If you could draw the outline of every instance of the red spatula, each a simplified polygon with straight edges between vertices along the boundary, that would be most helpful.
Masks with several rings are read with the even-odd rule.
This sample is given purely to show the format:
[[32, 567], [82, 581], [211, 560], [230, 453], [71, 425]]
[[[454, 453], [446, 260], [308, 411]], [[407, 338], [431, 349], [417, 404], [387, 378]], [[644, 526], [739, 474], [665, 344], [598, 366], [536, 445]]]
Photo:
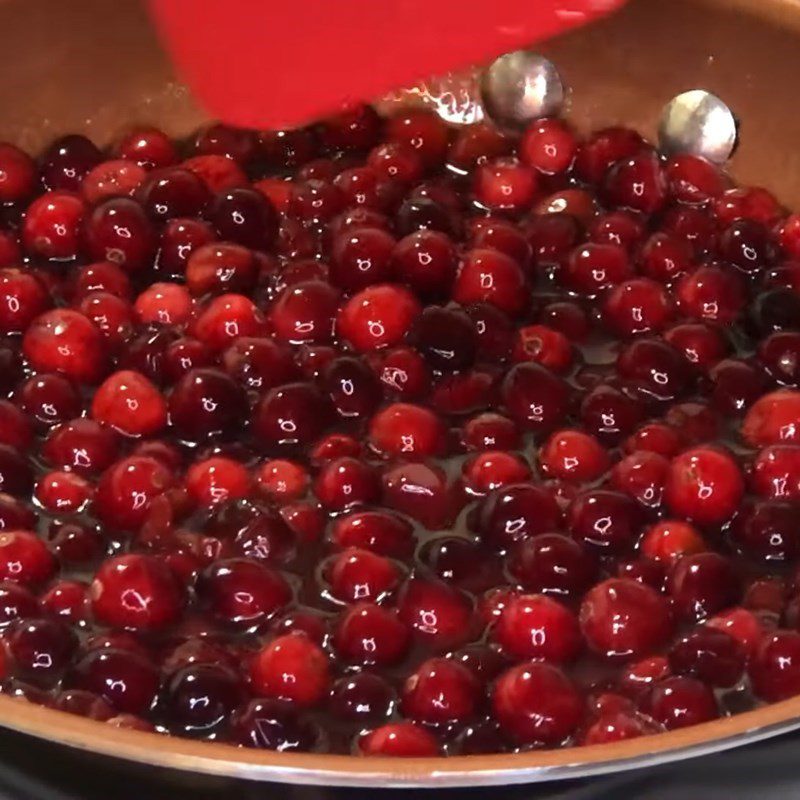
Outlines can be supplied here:
[[623, 4], [624, 0], [150, 0], [153, 16], [178, 69], [210, 114], [234, 125], [266, 129], [291, 127], [336, 111], [355, 101], [369, 100], [424, 77], [460, 69], [532, 43], [594, 19]]

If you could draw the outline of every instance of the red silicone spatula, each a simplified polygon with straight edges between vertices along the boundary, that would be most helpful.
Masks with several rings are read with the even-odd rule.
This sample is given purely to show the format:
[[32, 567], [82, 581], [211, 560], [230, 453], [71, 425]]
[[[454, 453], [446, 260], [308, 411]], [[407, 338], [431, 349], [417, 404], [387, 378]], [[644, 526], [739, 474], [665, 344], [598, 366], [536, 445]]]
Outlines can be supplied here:
[[211, 114], [233, 125], [265, 129], [291, 127], [335, 111], [354, 101], [369, 100], [421, 78], [469, 66], [532, 43], [594, 19], [621, 5], [625, 0], [150, 0], [153, 15], [168, 49], [186, 81]]

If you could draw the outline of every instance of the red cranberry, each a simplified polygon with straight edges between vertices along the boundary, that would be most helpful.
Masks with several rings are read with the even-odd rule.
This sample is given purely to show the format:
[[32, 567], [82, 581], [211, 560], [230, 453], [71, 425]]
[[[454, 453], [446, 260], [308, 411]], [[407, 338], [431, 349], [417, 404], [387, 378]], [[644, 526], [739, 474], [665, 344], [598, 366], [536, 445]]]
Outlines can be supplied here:
[[291, 633], [277, 638], [260, 650], [251, 663], [250, 672], [251, 685], [258, 694], [288, 700], [299, 706], [311, 706], [320, 702], [330, 688], [330, 670], [328, 658], [322, 649], [303, 634]]
[[527, 303], [524, 274], [518, 264], [508, 256], [496, 250], [476, 249], [467, 252], [461, 262], [452, 292], [452, 299], [464, 306], [484, 301], [513, 316], [519, 315]]
[[134, 714], [143, 714], [151, 708], [156, 698], [159, 682], [159, 676], [156, 667], [144, 657], [133, 652], [110, 648], [99, 648], [87, 652], [75, 665], [73, 669], [68, 675], [66, 681], [69, 686], [91, 692], [102, 697], [118, 711]]
[[683, 556], [673, 566], [668, 577], [668, 590], [679, 613], [688, 618], [702, 619], [736, 603], [742, 593], [738, 577], [731, 562], [723, 556], [713, 551]]
[[716, 409], [723, 414], [735, 417], [740, 416], [762, 396], [766, 385], [764, 374], [746, 362], [734, 359], [725, 359], [714, 366], [709, 373], [712, 382], [711, 397], [712, 402]]
[[8, 580], [28, 586], [42, 585], [56, 572], [57, 566], [54, 558], [43, 541], [32, 532], [24, 530], [5, 530], [0, 535], [0, 580]]
[[619, 390], [609, 385], [599, 384], [584, 397], [580, 407], [580, 416], [582, 424], [601, 441], [614, 445], [624, 436], [632, 432], [636, 425], [640, 421], [643, 414], [640, 404]]
[[354, 458], [344, 457], [330, 462], [324, 466], [315, 483], [314, 490], [321, 504], [334, 511], [340, 511], [358, 505], [367, 504], [376, 500], [380, 491], [378, 476], [371, 466]]
[[665, 340], [683, 354], [687, 360], [700, 369], [704, 371], [708, 370], [718, 363], [728, 353], [729, 345], [719, 330], [704, 323], [682, 323], [668, 330], [664, 335]]
[[561, 515], [555, 500], [549, 492], [534, 484], [519, 484], [505, 486], [493, 492], [481, 503], [478, 520], [478, 530], [484, 542], [498, 549], [506, 549], [515, 543], [558, 528]]
[[336, 325], [338, 333], [357, 350], [362, 352], [396, 344], [400, 342], [421, 310], [419, 303], [411, 293], [401, 287], [389, 284], [379, 284], [362, 290], [351, 298], [340, 310]]
[[202, 179], [187, 169], [171, 167], [151, 172], [146, 179], [139, 187], [135, 195], [148, 215], [156, 221], [165, 221], [183, 217], [195, 217], [204, 212], [211, 200], [211, 194]]
[[770, 225], [777, 221], [780, 214], [780, 208], [774, 196], [768, 190], [758, 187], [740, 187], [726, 190], [723, 194], [716, 198], [713, 205], [714, 212], [721, 226], [725, 226], [739, 219], [752, 220], [766, 225]]
[[100, 520], [118, 530], [138, 530], [145, 521], [150, 503], [154, 498], [172, 485], [173, 479], [168, 469], [161, 463], [153, 458], [145, 456], [133, 456], [118, 461], [103, 473], [98, 484], [94, 501], [94, 510]]
[[617, 162], [606, 175], [603, 188], [606, 199], [611, 205], [628, 208], [650, 214], [660, 210], [665, 203], [667, 192], [667, 183], [663, 168], [657, 156], [650, 151], [644, 150], [631, 158]]
[[644, 147], [644, 142], [639, 133], [631, 129], [619, 127], [611, 127], [594, 132], [585, 143], [581, 145], [576, 156], [575, 169], [578, 176], [587, 183], [599, 184], [607, 170], [616, 162], [622, 159], [631, 157]]
[[639, 545], [639, 550], [644, 556], [659, 561], [673, 562], [682, 556], [704, 552], [708, 549], [702, 535], [691, 525], [681, 520], [662, 520], [649, 527], [644, 533]]
[[752, 689], [756, 696], [768, 702], [776, 702], [800, 694], [800, 634], [794, 631], [779, 631], [765, 636], [756, 649], [749, 663], [748, 672]]
[[386, 128], [387, 141], [400, 143], [413, 149], [428, 168], [441, 164], [445, 157], [449, 142], [448, 129], [443, 121], [437, 114], [421, 109], [413, 109], [395, 116], [388, 120]]
[[421, 406], [402, 403], [395, 403], [378, 412], [372, 419], [369, 431], [370, 444], [379, 452], [388, 456], [425, 456], [434, 455], [441, 451], [445, 432], [442, 422], [435, 414]]
[[34, 192], [36, 181], [36, 167], [32, 159], [23, 151], [11, 144], [5, 143], [0, 143], [0, 201], [4, 203], [16, 203], [26, 199]]
[[428, 757], [440, 755], [441, 751], [440, 745], [434, 736], [425, 729], [410, 722], [390, 723], [369, 732], [360, 737], [357, 744], [359, 752], [366, 756], [399, 757]]
[[157, 434], [167, 423], [167, 405], [157, 388], [141, 374], [130, 371], [121, 371], [113, 374], [97, 389], [92, 402], [92, 414], [93, 418], [126, 434], [133, 436]]
[[505, 158], [479, 165], [475, 171], [473, 187], [476, 199], [479, 203], [490, 210], [501, 210], [513, 212], [523, 211], [532, 205], [538, 188], [537, 173], [530, 167], [512, 158]]
[[471, 606], [466, 596], [446, 584], [412, 577], [405, 585], [398, 600], [398, 613], [400, 620], [411, 628], [421, 641], [440, 649], [446, 649], [452, 644], [463, 641], [469, 637], [471, 622]]
[[104, 161], [89, 171], [82, 182], [81, 189], [82, 194], [89, 203], [94, 204], [112, 197], [131, 196], [146, 177], [147, 173], [142, 167], [131, 161], [123, 159]]
[[618, 553], [629, 549], [638, 535], [642, 519], [641, 508], [631, 499], [623, 494], [602, 489], [581, 492], [570, 504], [567, 515], [567, 524], [572, 536], [580, 543], [599, 553]]
[[88, 586], [84, 583], [76, 581], [68, 581], [64, 580], [58, 582], [51, 587], [41, 599], [42, 608], [51, 616], [60, 617], [63, 621], [78, 625], [87, 619], [87, 608]]
[[34, 528], [37, 522], [37, 516], [29, 507], [7, 493], [0, 493], [0, 531], [9, 531]]
[[367, 603], [357, 603], [344, 612], [338, 622], [333, 638], [333, 647], [340, 658], [354, 663], [386, 665], [396, 663], [403, 659], [408, 648], [410, 638], [409, 631], [405, 624], [399, 620], [396, 614], [388, 609]]
[[751, 406], [744, 420], [741, 431], [742, 438], [751, 445], [756, 447], [775, 444], [800, 442], [800, 426], [797, 421], [800, 417], [800, 391], [782, 389], [763, 396]]
[[581, 742], [585, 745], [609, 744], [659, 732], [660, 728], [652, 723], [647, 717], [629, 711], [605, 712], [588, 728]]
[[189, 469], [186, 476], [186, 489], [199, 506], [209, 507], [225, 501], [244, 497], [249, 493], [250, 485], [249, 473], [244, 466], [234, 460], [222, 457], [214, 457], [201, 461], [196, 461]]
[[52, 430], [42, 448], [42, 454], [53, 466], [73, 470], [82, 474], [89, 474], [103, 471], [116, 459], [118, 452], [117, 438], [113, 432], [90, 420], [82, 419], [74, 419]]
[[14, 333], [23, 333], [33, 321], [50, 306], [50, 298], [45, 287], [33, 273], [15, 268], [0, 269], [0, 332], [5, 334]]
[[665, 501], [669, 509], [678, 516], [684, 516], [703, 524], [719, 524], [730, 518], [738, 506], [744, 490], [744, 482], [739, 467], [730, 455], [723, 451], [705, 447], [686, 451], [672, 460], [665, 487]]
[[74, 303], [78, 303], [87, 296], [95, 292], [102, 292], [111, 294], [125, 300], [129, 300], [132, 295], [132, 290], [130, 277], [120, 266], [109, 261], [101, 261], [81, 268], [76, 272], [70, 283], [71, 298]]
[[745, 288], [740, 277], [734, 272], [714, 264], [710, 264], [697, 268], [679, 279], [675, 288], [675, 293], [679, 306], [683, 313], [692, 318], [713, 321], [724, 324], [732, 322], [738, 317], [744, 306], [746, 298]]
[[609, 458], [605, 450], [595, 438], [580, 431], [566, 429], [552, 434], [541, 448], [539, 456], [542, 468], [548, 476], [577, 483], [590, 482], [598, 478], [607, 471], [610, 465]]
[[62, 622], [55, 619], [34, 619], [14, 620], [4, 633], [4, 641], [11, 660], [11, 670], [15, 677], [42, 688], [52, 688], [61, 678], [69, 666], [77, 645], [76, 637], [70, 628]]
[[448, 164], [460, 172], [470, 172], [478, 165], [484, 163], [493, 157], [507, 155], [512, 147], [512, 141], [490, 123], [482, 122], [471, 125], [463, 126], [458, 129], [448, 151]]
[[512, 600], [502, 611], [493, 632], [493, 636], [506, 652], [516, 659], [542, 658], [547, 661], [558, 663], [572, 660], [581, 649], [581, 637], [577, 619], [573, 613], [556, 601], [541, 595], [522, 595]]
[[386, 719], [391, 714], [395, 701], [395, 694], [390, 685], [378, 675], [368, 672], [362, 672], [343, 677], [334, 684], [327, 709], [337, 718], [350, 722], [375, 722]]
[[289, 501], [297, 499], [305, 494], [308, 487], [309, 479], [307, 472], [302, 466], [291, 461], [283, 459], [273, 459], [265, 462], [259, 469], [257, 477], [259, 488], [265, 492], [271, 499]]
[[514, 454], [503, 451], [487, 451], [471, 456], [462, 466], [462, 472], [466, 488], [473, 494], [485, 494], [499, 488], [523, 481], [531, 477], [530, 467], [524, 459]]
[[98, 148], [86, 137], [72, 134], [55, 140], [46, 150], [42, 157], [40, 169], [43, 182], [48, 189], [57, 189], [73, 191], [78, 191], [84, 178], [89, 171], [102, 160], [102, 155]]
[[249, 337], [238, 337], [221, 356], [221, 362], [226, 372], [245, 388], [256, 391], [269, 389], [288, 382], [298, 375], [289, 350], [271, 340]]
[[82, 314], [68, 309], [57, 309], [43, 314], [36, 318], [27, 330], [22, 341], [22, 350], [32, 367], [40, 372], [59, 372], [79, 382], [93, 383], [100, 377], [105, 367], [104, 344], [100, 330]]
[[664, 645], [672, 632], [673, 624], [668, 602], [652, 588], [630, 579], [612, 578], [595, 586], [585, 595], [580, 611], [580, 623], [583, 634], [589, 646], [596, 652], [607, 657], [624, 658], [628, 659], [641, 657]]
[[40, 478], [34, 490], [34, 495], [39, 503], [47, 510], [55, 514], [64, 514], [78, 512], [84, 507], [92, 494], [92, 486], [83, 478], [70, 472], [50, 472]]
[[0, 627], [5, 628], [16, 620], [40, 616], [40, 606], [35, 596], [27, 588], [16, 582], [12, 580], [0, 582]]
[[368, 417], [380, 403], [381, 391], [378, 379], [364, 362], [355, 358], [344, 356], [331, 361], [324, 373], [324, 385], [336, 411], [342, 417], [348, 419], [362, 419]]
[[175, 163], [178, 159], [177, 152], [172, 142], [166, 134], [155, 128], [142, 127], [134, 129], [126, 134], [116, 146], [116, 153], [122, 158], [130, 160], [146, 167], [164, 167]]
[[743, 648], [731, 635], [713, 627], [703, 626], [695, 629], [674, 644], [669, 651], [669, 664], [674, 673], [694, 676], [711, 686], [727, 688], [736, 685], [741, 678], [745, 667], [745, 656]]
[[796, 386], [800, 385], [800, 332], [778, 331], [771, 334], [760, 342], [758, 348], [758, 356], [759, 360], [773, 378], [783, 385]]
[[416, 294], [423, 296], [440, 296], [446, 294], [452, 284], [456, 271], [456, 257], [454, 245], [445, 234], [434, 230], [418, 230], [401, 239], [395, 246], [392, 255], [392, 269], [397, 278], [411, 287]]
[[471, 234], [469, 241], [470, 249], [493, 249], [506, 254], [513, 259], [522, 267], [527, 267], [531, 257], [532, 247], [528, 240], [534, 238], [529, 229], [528, 239], [519, 228], [509, 221], [492, 217], [478, 217], [471, 220], [469, 225]]
[[254, 410], [252, 421], [253, 432], [261, 445], [267, 448], [289, 449], [297, 446], [310, 444], [321, 434], [328, 420], [327, 407], [321, 393], [309, 383], [292, 383], [272, 389], [264, 395]]
[[557, 331], [542, 325], [530, 325], [518, 329], [510, 358], [515, 362], [534, 361], [558, 373], [568, 372], [572, 366], [573, 356], [572, 347], [567, 337]]
[[752, 482], [757, 493], [763, 497], [792, 500], [800, 499], [800, 446], [776, 444], [766, 447], [758, 454], [753, 465]]
[[416, 721], [431, 725], [452, 723], [456, 722], [461, 723], [469, 719], [476, 713], [479, 699], [479, 684], [472, 672], [458, 662], [443, 658], [433, 658], [424, 662], [406, 680], [401, 699], [401, 708], [404, 715]]
[[543, 533], [521, 542], [512, 550], [509, 562], [509, 570], [526, 589], [539, 592], [573, 596], [577, 596], [588, 587], [595, 574], [595, 565], [589, 555], [573, 540], [556, 533]]
[[542, 119], [534, 122], [527, 128], [520, 142], [519, 147], [520, 156], [523, 161], [543, 173], [550, 175], [565, 172], [572, 164], [577, 148], [577, 143], [575, 135], [563, 121], [556, 119]]
[[716, 699], [710, 688], [697, 679], [683, 676], [666, 677], [652, 686], [642, 701], [641, 706], [642, 711], [669, 730], [686, 727], [714, 719], [719, 715]]
[[212, 228], [206, 223], [196, 219], [177, 218], [168, 220], [161, 231], [155, 267], [159, 272], [167, 277], [178, 279], [182, 278], [187, 271], [189, 259], [194, 252], [204, 246], [214, 241], [215, 237]]
[[388, 142], [372, 149], [367, 158], [367, 166], [373, 170], [381, 178], [404, 184], [414, 183], [421, 177], [424, 169], [423, 161], [413, 147], [399, 142]]
[[180, 166], [198, 176], [212, 193], [217, 193], [247, 184], [247, 178], [243, 171], [234, 160], [225, 156], [214, 154], [207, 154], [192, 157], [183, 161]]
[[530, 217], [525, 230], [528, 242], [528, 248], [531, 252], [533, 263], [540, 268], [550, 265], [558, 265], [564, 262], [569, 253], [579, 243], [581, 232], [577, 221], [571, 216], [565, 213], [550, 213]]
[[635, 278], [619, 284], [612, 289], [605, 299], [603, 309], [604, 321], [618, 336], [627, 337], [636, 334], [662, 330], [669, 322], [673, 314], [673, 306], [668, 294], [660, 284], [647, 278]]
[[182, 599], [177, 585], [168, 569], [163, 562], [152, 556], [136, 555], [126, 555], [110, 559], [103, 564], [95, 575], [91, 588], [92, 611], [100, 623], [115, 627], [139, 630], [152, 630], [161, 629], [173, 623], [181, 613]]
[[651, 279], [664, 283], [669, 283], [688, 272], [692, 264], [692, 252], [690, 247], [685, 241], [670, 233], [659, 232], [653, 234], [644, 245], [640, 255], [642, 271]]
[[680, 154], [675, 156], [667, 163], [666, 172], [670, 195], [679, 202], [690, 204], [703, 204], [721, 195], [725, 188], [725, 183], [718, 167], [701, 157], [688, 154]]
[[9, 401], [0, 400], [0, 443], [7, 445], [21, 452], [26, 451], [33, 439], [34, 434], [33, 427], [29, 419], [23, 411]]
[[605, 244], [589, 243], [573, 249], [565, 265], [562, 280], [568, 288], [586, 295], [592, 296], [601, 290], [618, 284], [632, 276], [632, 270], [628, 256], [624, 249], [614, 244]]
[[578, 692], [566, 676], [556, 667], [541, 662], [525, 662], [509, 669], [498, 678], [492, 693], [492, 706], [494, 715], [504, 733], [515, 742], [522, 745], [557, 745], [573, 733], [579, 722], [583, 712], [583, 702]]
[[400, 558], [407, 557], [414, 545], [414, 536], [412, 527], [402, 518], [385, 511], [357, 511], [336, 519], [333, 524], [331, 538], [340, 548], [355, 547], [367, 549], [384, 556]]
[[58, 191], [45, 193], [31, 203], [26, 212], [22, 228], [22, 242], [27, 252], [46, 259], [67, 260], [74, 258], [80, 250], [80, 231], [85, 211], [84, 201], [78, 196], [69, 192]]
[[365, 288], [370, 285], [391, 279], [391, 259], [395, 244], [393, 237], [385, 231], [375, 228], [366, 227], [353, 229], [339, 235], [334, 243], [331, 264], [331, 281], [342, 289], [353, 291]]
[[462, 434], [464, 442], [469, 448], [481, 451], [486, 450], [509, 450], [517, 448], [520, 442], [520, 434], [514, 422], [506, 417], [492, 412], [485, 412], [469, 419], [463, 427]]

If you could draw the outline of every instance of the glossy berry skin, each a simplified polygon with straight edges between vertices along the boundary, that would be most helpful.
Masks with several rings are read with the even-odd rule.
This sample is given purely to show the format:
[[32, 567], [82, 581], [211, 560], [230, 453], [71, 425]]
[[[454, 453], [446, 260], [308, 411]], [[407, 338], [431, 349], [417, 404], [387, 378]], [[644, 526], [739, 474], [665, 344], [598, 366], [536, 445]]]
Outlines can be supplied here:
[[387, 681], [373, 673], [364, 671], [353, 675], [343, 677], [334, 684], [328, 705], [328, 709], [336, 718], [356, 722], [377, 722], [389, 716], [395, 703], [395, 693]]
[[561, 513], [553, 496], [541, 487], [534, 484], [520, 483], [501, 487], [490, 493], [480, 506], [478, 520], [478, 532], [484, 542], [497, 549], [503, 550], [539, 534], [546, 533], [557, 529], [560, 525]]
[[250, 678], [253, 690], [259, 695], [288, 700], [299, 706], [314, 706], [326, 695], [330, 685], [330, 678], [328, 657], [319, 646], [302, 634], [291, 633], [277, 638], [260, 650], [251, 663]]
[[348, 662], [364, 664], [386, 665], [396, 663], [403, 658], [409, 646], [410, 634], [408, 627], [400, 621], [395, 613], [383, 607], [367, 603], [359, 603], [351, 607], [341, 615], [333, 636], [333, 647], [339, 657]]
[[732, 457], [723, 451], [709, 448], [698, 448], [683, 452], [672, 461], [665, 485], [665, 503], [673, 514], [691, 519], [701, 524], [719, 524], [730, 518], [740, 502], [744, 489], [744, 483], [740, 469]]
[[358, 743], [359, 752], [366, 756], [401, 757], [429, 757], [439, 755], [440, 747], [435, 737], [424, 728], [411, 722], [400, 722], [387, 724], [371, 731], [363, 736]]
[[797, 423], [797, 414], [800, 409], [800, 391], [783, 389], [763, 395], [751, 406], [746, 415], [741, 429], [742, 437], [750, 446], [761, 446], [773, 444], [800, 442], [800, 427]]
[[697, 679], [683, 676], [666, 677], [654, 685], [641, 703], [641, 710], [669, 730], [685, 727], [714, 719], [719, 715], [716, 700], [710, 688]]
[[445, 432], [442, 423], [434, 413], [423, 407], [404, 403], [391, 404], [373, 416], [370, 426], [369, 437], [370, 443], [375, 450], [386, 456], [404, 456], [409, 457], [434, 455], [442, 451]]
[[706, 626], [702, 626], [695, 629], [673, 645], [669, 654], [669, 663], [673, 673], [693, 675], [709, 685], [721, 687], [731, 687], [738, 683], [744, 672], [745, 666], [745, 651], [736, 639], [722, 630]]
[[540, 744], [553, 746], [565, 739], [576, 729], [583, 711], [583, 702], [577, 690], [557, 667], [538, 662], [526, 662], [512, 668], [500, 675], [494, 686], [491, 699], [493, 712], [503, 732], [517, 744]]
[[0, 579], [13, 581], [24, 586], [35, 586], [43, 584], [55, 573], [57, 566], [54, 558], [42, 540], [31, 531], [11, 529], [0, 532]]
[[774, 702], [792, 697], [800, 692], [800, 634], [794, 631], [779, 630], [769, 635], [766, 635], [753, 654], [748, 669], [751, 685], [756, 696], [768, 702]]
[[145, 268], [153, 255], [155, 247], [155, 233], [141, 206], [134, 200], [126, 198], [111, 198], [94, 207], [84, 223], [84, 238], [86, 251], [94, 260], [107, 260], [118, 264], [127, 272], [131, 273]]
[[536, 172], [528, 166], [511, 159], [500, 159], [479, 166], [476, 171], [474, 182], [474, 193], [477, 201], [489, 210], [501, 210], [509, 212], [519, 212], [531, 206], [537, 191], [537, 179]]
[[667, 601], [651, 588], [628, 579], [609, 579], [592, 588], [586, 595], [580, 609], [580, 622], [582, 631], [589, 647], [599, 654], [610, 658], [629, 659], [647, 655], [664, 644], [671, 634], [673, 625], [671, 612]]
[[419, 303], [413, 295], [402, 287], [388, 284], [379, 284], [365, 289], [355, 295], [340, 309], [336, 323], [336, 331], [358, 351], [365, 352], [397, 344], [402, 340], [421, 309]]
[[739, 578], [730, 560], [715, 552], [708, 552], [684, 556], [675, 563], [668, 576], [667, 589], [679, 614], [689, 618], [702, 619], [735, 604], [739, 600], [741, 589]]
[[540, 460], [544, 471], [548, 476], [576, 483], [581, 483], [593, 481], [607, 471], [610, 465], [607, 453], [595, 438], [577, 430], [563, 430], [552, 434], [540, 451]]
[[473, 673], [467, 668], [453, 660], [442, 658], [435, 658], [424, 662], [417, 669], [405, 682], [400, 702], [402, 713], [413, 720], [431, 725], [453, 723], [462, 723], [469, 719], [476, 713], [480, 694], [480, 686]]
[[182, 600], [179, 589], [173, 577], [163, 562], [152, 556], [130, 555], [116, 557], [105, 562], [95, 575], [90, 591], [94, 616], [102, 623], [113, 627], [137, 630], [159, 630], [175, 622], [181, 612]]
[[80, 250], [80, 231], [86, 211], [85, 204], [79, 196], [70, 192], [56, 191], [46, 193], [35, 200], [27, 209], [22, 229], [22, 243], [28, 253], [44, 258], [61, 261], [74, 258]]
[[577, 619], [574, 614], [558, 602], [543, 595], [522, 595], [511, 600], [501, 613], [492, 634], [504, 651], [516, 659], [541, 659], [553, 663], [560, 663], [572, 660], [581, 649], [581, 637]]
[[92, 401], [92, 417], [96, 420], [112, 427], [121, 432], [130, 436], [154, 435], [160, 432], [167, 422], [167, 404], [160, 392], [149, 380], [139, 373], [131, 371], [119, 371], [110, 376], [97, 390]]
[[453, 286], [452, 299], [464, 306], [485, 301], [511, 316], [517, 316], [525, 307], [525, 276], [516, 261], [499, 251], [484, 248], [467, 251], [462, 260]]

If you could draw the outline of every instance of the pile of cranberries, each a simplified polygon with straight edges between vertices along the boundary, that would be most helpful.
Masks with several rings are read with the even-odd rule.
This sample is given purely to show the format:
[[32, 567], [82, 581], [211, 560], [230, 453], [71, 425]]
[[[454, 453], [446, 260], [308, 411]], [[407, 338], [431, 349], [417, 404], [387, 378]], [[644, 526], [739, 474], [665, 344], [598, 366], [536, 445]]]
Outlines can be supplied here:
[[800, 216], [787, 215], [766, 189], [735, 187], [719, 168], [691, 155], [665, 160], [635, 131], [613, 127], [582, 138], [563, 120], [542, 118], [515, 140], [484, 124], [453, 130], [427, 111], [411, 110], [385, 121], [365, 105], [307, 129], [258, 134], [213, 124], [183, 143], [153, 128], [136, 128], [106, 153], [80, 134], [57, 139], [36, 161], [9, 143], [0, 145], [0, 670], [3, 693], [110, 724], [267, 749], [405, 756], [484, 753], [610, 742], [691, 725], [800, 693]]

